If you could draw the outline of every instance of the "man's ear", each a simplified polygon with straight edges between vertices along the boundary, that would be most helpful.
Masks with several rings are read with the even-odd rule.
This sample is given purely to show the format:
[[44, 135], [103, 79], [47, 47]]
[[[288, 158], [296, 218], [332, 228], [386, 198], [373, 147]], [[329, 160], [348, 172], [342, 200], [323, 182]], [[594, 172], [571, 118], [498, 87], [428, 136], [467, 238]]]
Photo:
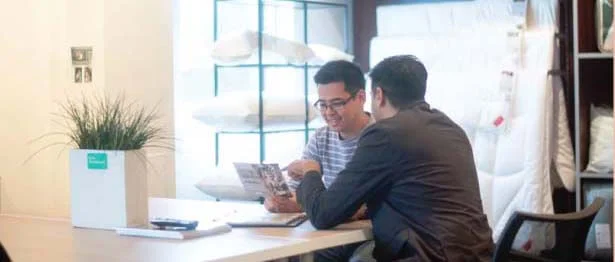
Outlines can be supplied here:
[[373, 94], [374, 96], [373, 102], [376, 102], [376, 105], [380, 106], [384, 106], [386, 103], [383, 91], [381, 87], [376, 87], [374, 90]]
[[356, 98], [359, 99], [359, 103], [360, 101], [363, 105], [366, 101], [366, 95], [365, 90], [359, 90], [356, 95]]

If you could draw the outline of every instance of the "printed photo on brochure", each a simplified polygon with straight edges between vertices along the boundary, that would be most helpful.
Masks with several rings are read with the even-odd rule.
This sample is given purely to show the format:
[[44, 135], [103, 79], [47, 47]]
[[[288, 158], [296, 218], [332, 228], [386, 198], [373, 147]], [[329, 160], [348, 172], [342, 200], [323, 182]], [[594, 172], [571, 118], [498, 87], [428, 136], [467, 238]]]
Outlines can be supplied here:
[[250, 193], [254, 193], [262, 196], [271, 195], [283, 197], [291, 197], [292, 194], [284, 176], [281, 171], [278, 164], [264, 164], [242, 163], [233, 163], [246, 192]]

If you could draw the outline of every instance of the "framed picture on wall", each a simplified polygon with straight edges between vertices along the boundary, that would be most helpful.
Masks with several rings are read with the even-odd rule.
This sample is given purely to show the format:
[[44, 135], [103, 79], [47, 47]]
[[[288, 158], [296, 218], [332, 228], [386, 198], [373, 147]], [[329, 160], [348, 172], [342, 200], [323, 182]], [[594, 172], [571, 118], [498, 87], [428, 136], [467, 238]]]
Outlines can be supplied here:
[[83, 81], [84, 83], [88, 83], [92, 82], [92, 71], [91, 67], [87, 66], [85, 66], [83, 72]]
[[75, 65], [89, 65], [91, 64], [92, 54], [92, 47], [71, 47], [71, 56], [72, 64]]
[[75, 67], [74, 72], [74, 82], [77, 83], [82, 83], [83, 81], [83, 71], [82, 67]]

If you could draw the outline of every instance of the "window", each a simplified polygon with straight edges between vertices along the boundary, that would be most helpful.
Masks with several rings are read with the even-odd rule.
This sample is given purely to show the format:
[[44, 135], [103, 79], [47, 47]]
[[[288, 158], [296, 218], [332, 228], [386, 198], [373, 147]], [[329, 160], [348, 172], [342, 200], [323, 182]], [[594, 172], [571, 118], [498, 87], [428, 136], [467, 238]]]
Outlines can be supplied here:
[[[260, 138], [258, 134], [219, 134], [216, 148], [216, 133], [215, 126], [208, 125], [194, 118], [192, 114], [214, 96], [214, 62], [209, 54], [214, 42], [214, 1], [190, 0], [177, 0], [175, 7], [174, 41], [175, 131], [177, 140], [176, 145], [176, 186], [177, 197], [199, 199], [207, 197], [193, 186], [203, 179], [214, 174], [236, 176], [231, 166], [234, 161], [251, 162], [258, 162], [260, 157]], [[264, 9], [264, 32], [275, 36], [302, 41], [305, 34], [312, 39], [317, 39], [318, 34], [313, 31], [303, 32], [304, 12], [297, 9], [293, 12], [288, 11], [293, 9], [275, 7], [285, 1], [271, 1], [273, 5]], [[284, 164], [301, 157], [305, 142], [305, 132], [284, 132], [267, 134], [264, 140], [265, 162], [274, 162]], [[264, 69], [265, 93], [270, 94], [294, 96], [304, 96], [305, 75], [302, 67], [273, 67]], [[218, 1], [218, 34], [248, 29], [257, 31], [258, 15], [256, 5], [249, 7], [228, 1]], [[218, 70], [218, 96], [242, 91], [258, 95], [258, 68], [253, 70], [247, 69]], [[315, 8], [313, 17], [308, 20], [308, 26], [333, 28], [332, 23], [340, 23], [344, 26], [349, 26], [344, 19], [345, 12], [338, 10], [328, 13], [321, 8]], [[336, 34], [328, 32], [320, 43], [345, 48], [347, 44], [347, 30], [338, 30]], [[318, 69], [312, 67], [308, 72], [308, 93], [314, 96], [316, 86], [311, 79]], [[310, 128], [324, 126], [321, 119], [310, 122]], [[292, 129], [304, 128], [304, 125], [298, 125]], [[216, 167], [216, 152], [220, 164]], [[309, 106], [316, 99], [312, 99], [307, 102]]]

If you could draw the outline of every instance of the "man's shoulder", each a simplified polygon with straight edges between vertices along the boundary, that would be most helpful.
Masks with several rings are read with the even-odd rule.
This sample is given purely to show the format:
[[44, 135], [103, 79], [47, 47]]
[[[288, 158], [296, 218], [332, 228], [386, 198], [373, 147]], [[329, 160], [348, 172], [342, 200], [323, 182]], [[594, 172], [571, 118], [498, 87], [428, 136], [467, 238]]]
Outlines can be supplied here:
[[389, 119], [384, 119], [370, 124], [365, 127], [363, 131], [363, 134], [371, 132], [379, 132], [388, 133], [392, 130], [398, 128], [398, 127], [401, 123], [401, 122], [397, 120], [392, 118], [387, 118]]
[[329, 128], [329, 127], [325, 125], [325, 126], [318, 128], [315, 130], [312, 136], [313, 139], [325, 139], [328, 137], [330, 137], [330, 133], [334, 131]]

